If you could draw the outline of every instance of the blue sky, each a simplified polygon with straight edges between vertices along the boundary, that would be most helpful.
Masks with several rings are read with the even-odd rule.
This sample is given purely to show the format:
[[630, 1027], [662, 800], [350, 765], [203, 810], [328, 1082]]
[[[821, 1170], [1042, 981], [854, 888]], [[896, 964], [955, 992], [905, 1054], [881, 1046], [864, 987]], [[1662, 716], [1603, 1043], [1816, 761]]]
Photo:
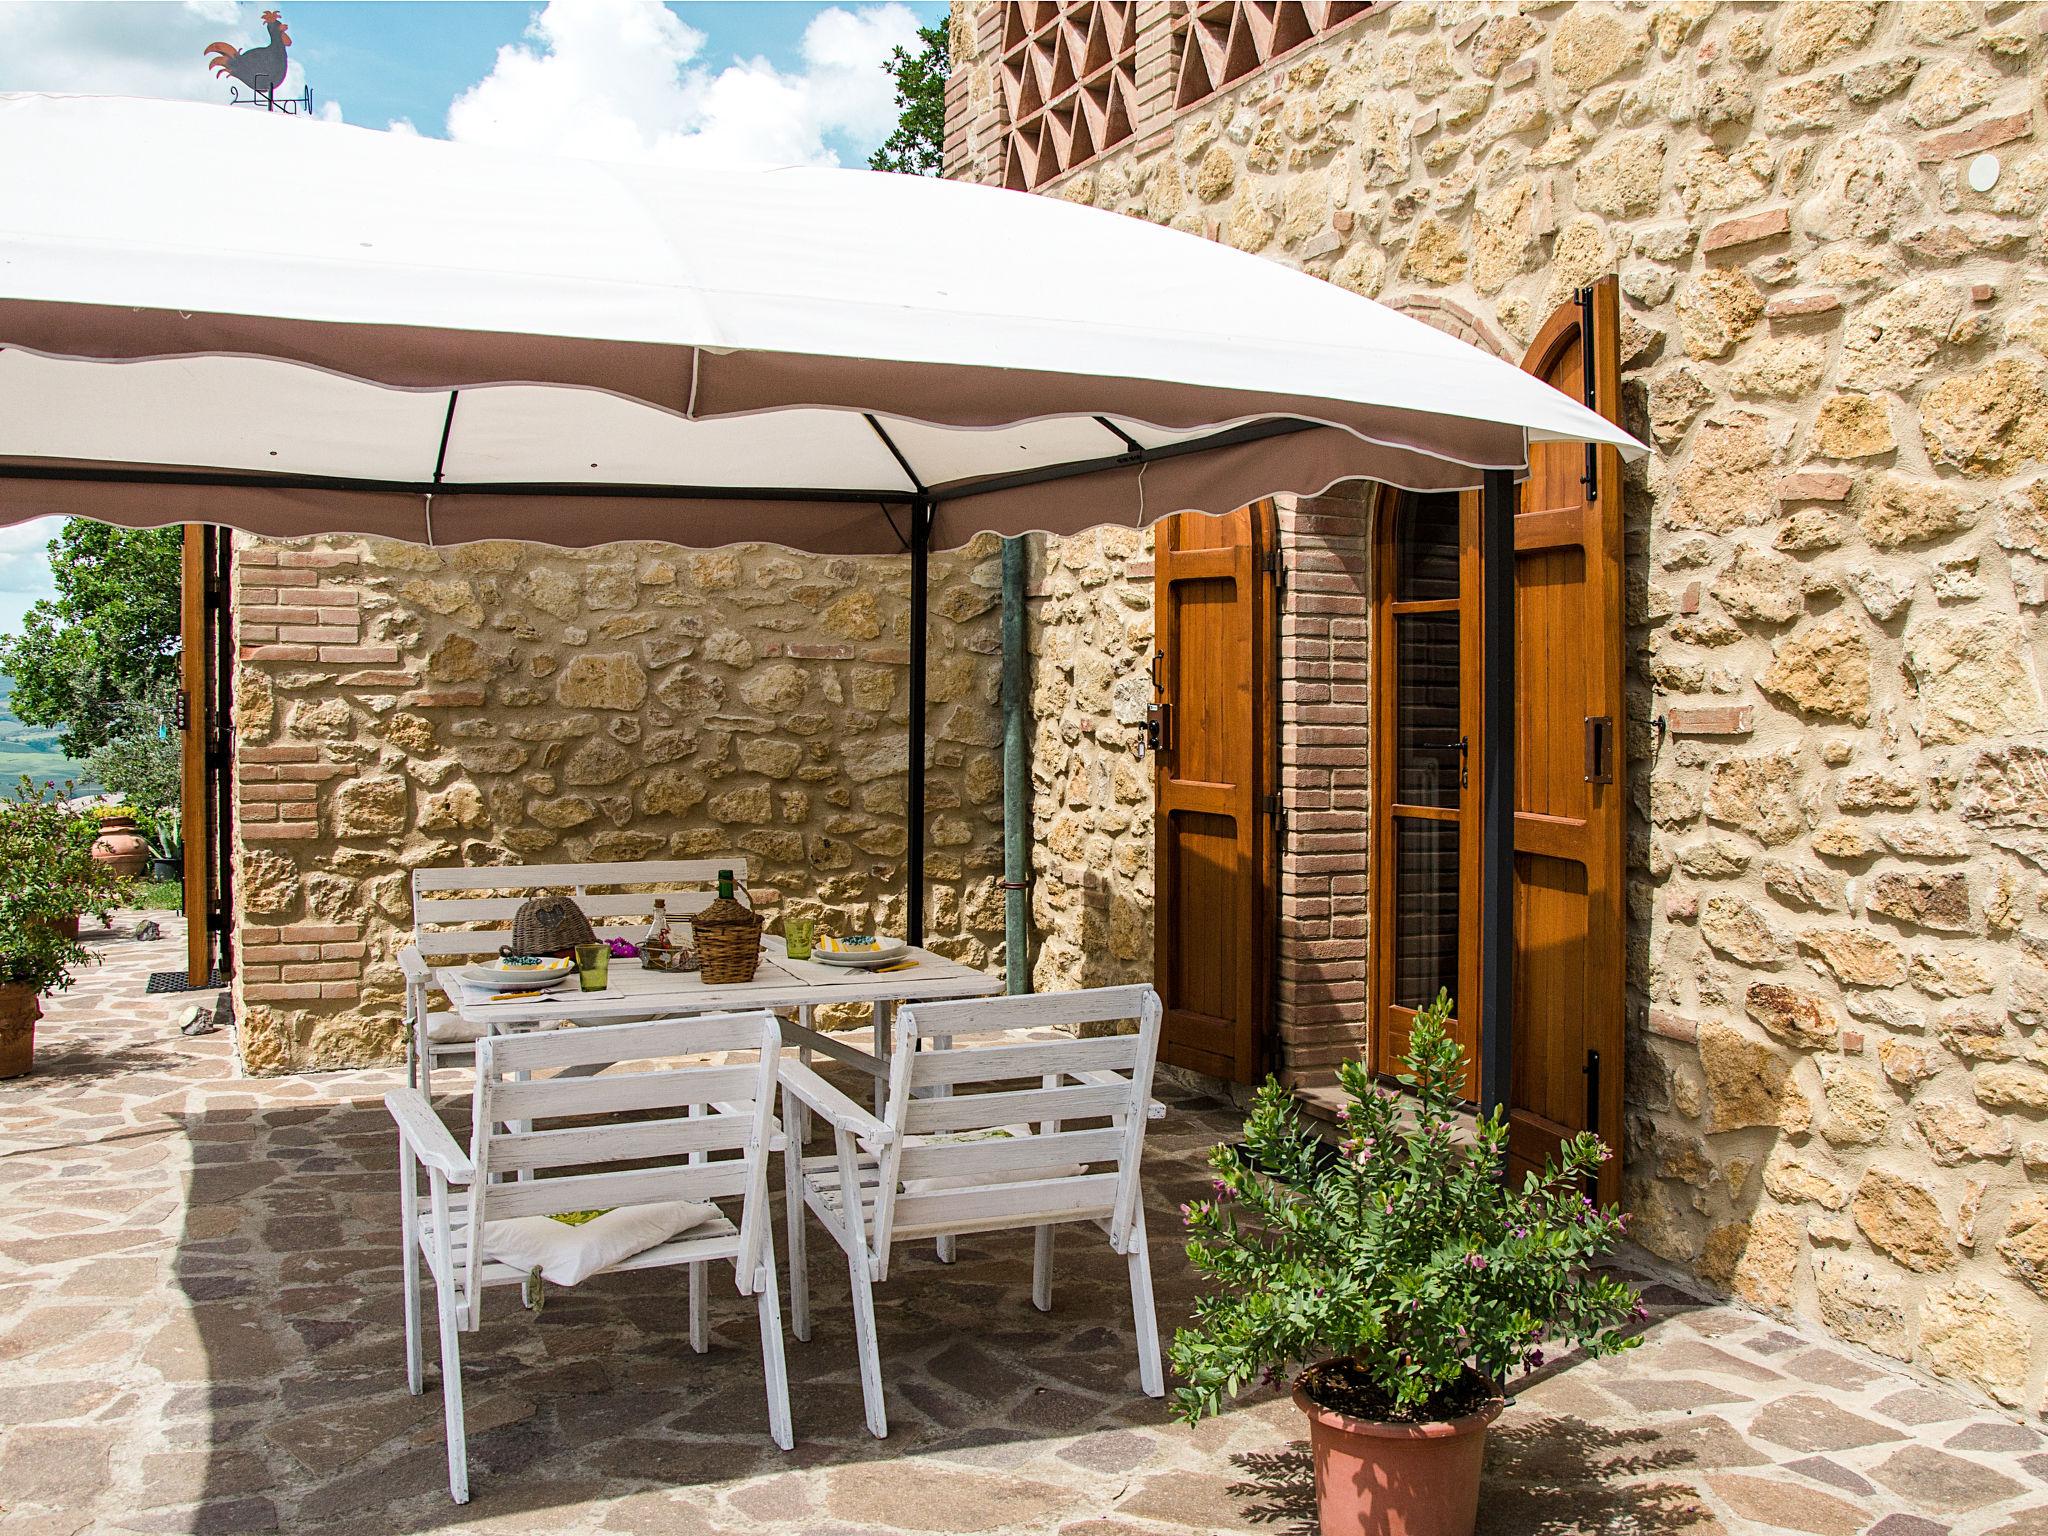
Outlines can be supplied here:
[[[18, 0], [0, 0], [0, 91], [52, 91], [226, 100], [226, 84], [209, 74], [202, 50], [216, 39], [247, 49], [266, 41], [260, 11], [277, 7], [291, 35], [289, 96], [309, 85], [321, 115], [372, 128], [571, 153], [675, 163], [860, 165], [895, 123], [891, 85], [881, 66], [891, 47], [945, 16], [945, 4], [841, 0], [836, 3], [660, 3], [656, 0], [461, 0]], [[14, 632], [29, 603], [51, 591], [44, 548], [55, 529], [33, 524], [0, 529], [0, 632]]]

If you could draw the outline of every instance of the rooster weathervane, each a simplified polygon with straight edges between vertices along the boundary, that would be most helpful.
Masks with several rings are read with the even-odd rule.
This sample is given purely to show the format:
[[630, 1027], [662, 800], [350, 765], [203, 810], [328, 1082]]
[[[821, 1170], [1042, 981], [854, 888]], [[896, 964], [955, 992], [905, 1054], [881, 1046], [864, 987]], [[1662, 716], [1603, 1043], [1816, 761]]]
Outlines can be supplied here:
[[212, 42], [202, 52], [211, 61], [215, 77], [230, 77], [253, 93], [249, 98], [242, 97], [238, 86], [230, 86], [230, 104], [252, 104], [287, 113], [311, 112], [310, 90], [303, 91], [300, 99], [277, 100], [276, 92], [289, 74], [288, 52], [292, 40], [279, 10], [266, 10], [260, 15], [268, 34], [268, 43], [244, 51], [225, 41]]

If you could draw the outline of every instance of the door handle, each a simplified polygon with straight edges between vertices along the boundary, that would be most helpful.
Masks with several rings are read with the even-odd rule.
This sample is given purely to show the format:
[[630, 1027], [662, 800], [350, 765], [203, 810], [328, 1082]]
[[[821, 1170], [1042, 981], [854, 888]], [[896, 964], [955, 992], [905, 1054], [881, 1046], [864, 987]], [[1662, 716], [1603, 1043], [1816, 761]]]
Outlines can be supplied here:
[[1457, 738], [1413, 743], [1417, 750], [1432, 751], [1454, 749], [1458, 752], [1459, 768], [1459, 788], [1469, 787], [1468, 737], [1461, 736]]
[[1613, 782], [1613, 753], [1612, 749], [1613, 719], [1609, 716], [1587, 716], [1584, 721], [1585, 732], [1584, 747], [1584, 782], [1596, 784], [1608, 784]]

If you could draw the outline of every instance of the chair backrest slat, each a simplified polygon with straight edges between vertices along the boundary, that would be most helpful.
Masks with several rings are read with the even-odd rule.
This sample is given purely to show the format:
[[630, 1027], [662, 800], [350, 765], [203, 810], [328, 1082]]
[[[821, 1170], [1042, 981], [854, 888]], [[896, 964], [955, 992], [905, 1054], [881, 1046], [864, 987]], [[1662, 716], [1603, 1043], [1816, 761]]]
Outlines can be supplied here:
[[661, 1072], [624, 1073], [607, 1076], [498, 1083], [491, 1091], [491, 1110], [497, 1122], [634, 1113], [685, 1107], [689, 1104], [752, 1100], [758, 1090], [758, 1073], [752, 1065], [682, 1068]]
[[710, 1153], [744, 1150], [752, 1133], [753, 1118], [749, 1104], [746, 1112], [725, 1112], [689, 1117], [494, 1134], [491, 1152], [492, 1167], [502, 1173], [678, 1157], [697, 1152]]
[[994, 1082], [1082, 1071], [1129, 1071], [1136, 1063], [1144, 1044], [1137, 1034], [1076, 1040], [1040, 1041], [1017, 1044], [982, 1046], [971, 1049], [919, 1051], [912, 1059], [912, 1088]]
[[1149, 1000], [1156, 1005], [1156, 994], [1150, 986], [1136, 985], [1065, 992], [917, 1004], [905, 1011], [917, 1032], [926, 1037], [967, 1035], [1014, 1029], [1043, 1028], [1071, 1029], [1091, 1025], [1141, 1021]]
[[1011, 1180], [1030, 1170], [1063, 1168], [1119, 1159], [1124, 1148], [1124, 1133], [1118, 1126], [1017, 1137], [999, 1137], [908, 1146], [902, 1149], [898, 1172], [903, 1181], [931, 1178], [982, 1180], [996, 1175]]
[[514, 1181], [491, 1186], [486, 1203], [486, 1221], [591, 1209], [608, 1209], [670, 1201], [708, 1201], [744, 1194], [753, 1181], [752, 1159], [727, 1159], [696, 1164], [680, 1163], [657, 1167]]
[[760, 1046], [759, 1011], [596, 1026], [494, 1037], [488, 1042], [495, 1068], [503, 1073], [702, 1055], [730, 1049], [753, 1050]]
[[1109, 1214], [1115, 1203], [1120, 1177], [1115, 1171], [1102, 1174], [997, 1184], [927, 1193], [901, 1193], [895, 1203], [894, 1227], [900, 1235], [906, 1228], [960, 1232], [1034, 1223], [1032, 1219], [1053, 1216], [1063, 1220]]
[[906, 1107], [899, 1127], [912, 1134], [953, 1132], [994, 1128], [1020, 1122], [1079, 1119], [1121, 1114], [1130, 1108], [1132, 1096], [1127, 1079], [1108, 1085], [1093, 1084], [982, 1093], [939, 1098], [912, 1099]]

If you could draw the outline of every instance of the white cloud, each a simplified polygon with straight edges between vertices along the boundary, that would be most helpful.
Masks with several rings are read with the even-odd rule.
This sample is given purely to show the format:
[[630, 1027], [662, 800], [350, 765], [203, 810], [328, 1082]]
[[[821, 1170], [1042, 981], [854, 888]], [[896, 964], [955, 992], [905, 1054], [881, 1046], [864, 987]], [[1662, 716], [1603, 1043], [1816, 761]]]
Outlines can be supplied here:
[[[0, 5], [0, 91], [41, 91], [227, 102], [229, 81], [214, 77], [203, 49], [218, 39], [246, 49], [265, 42], [259, 4], [239, 4], [232, 0], [186, 0], [178, 5], [112, 0], [8, 0]], [[285, 94], [297, 97], [311, 78], [294, 50]], [[316, 84], [313, 95], [320, 117], [339, 119], [339, 105], [323, 100]]]
[[854, 13], [834, 6], [815, 15], [802, 37], [802, 70], [786, 73], [759, 56], [715, 68], [700, 59], [707, 38], [655, 0], [550, 0], [529, 27], [524, 41], [500, 49], [490, 75], [455, 99], [446, 118], [450, 138], [593, 157], [727, 165], [836, 164], [829, 136], [879, 141], [894, 123], [893, 87], [882, 65], [894, 46], [916, 47], [917, 17], [905, 6], [893, 3]]
[[0, 634], [17, 634], [28, 607], [37, 600], [55, 595], [46, 545], [57, 536], [65, 519], [48, 517], [0, 528]]

